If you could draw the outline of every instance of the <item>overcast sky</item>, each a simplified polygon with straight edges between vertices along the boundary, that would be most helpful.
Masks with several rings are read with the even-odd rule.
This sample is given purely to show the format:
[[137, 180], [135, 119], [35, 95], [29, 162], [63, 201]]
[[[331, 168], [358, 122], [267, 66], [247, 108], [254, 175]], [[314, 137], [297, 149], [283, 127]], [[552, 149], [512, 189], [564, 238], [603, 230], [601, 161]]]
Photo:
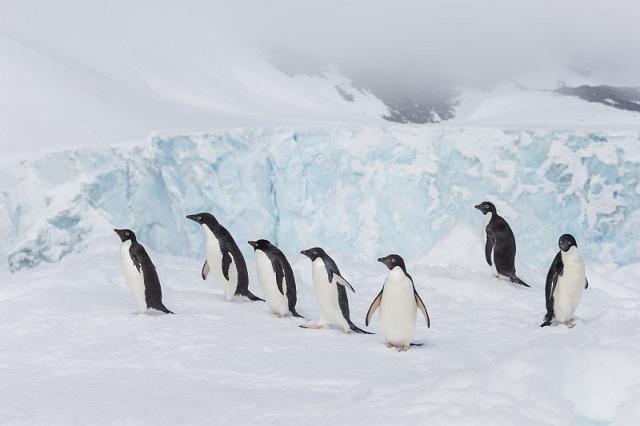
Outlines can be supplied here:
[[457, 75], [475, 77], [544, 65], [556, 66], [563, 64], [597, 69], [606, 64], [634, 77], [640, 55], [640, 2], [631, 0], [587, 1], [536, 0], [532, 1], [499, 0], [427, 1], [334, 0], [314, 1], [286, 0], [262, 2], [241, 0], [231, 6], [221, 4], [215, 19], [226, 32], [257, 44], [271, 55], [273, 59], [294, 69], [307, 69], [331, 63], [350, 75], [400, 73], [419, 80], [427, 76]]

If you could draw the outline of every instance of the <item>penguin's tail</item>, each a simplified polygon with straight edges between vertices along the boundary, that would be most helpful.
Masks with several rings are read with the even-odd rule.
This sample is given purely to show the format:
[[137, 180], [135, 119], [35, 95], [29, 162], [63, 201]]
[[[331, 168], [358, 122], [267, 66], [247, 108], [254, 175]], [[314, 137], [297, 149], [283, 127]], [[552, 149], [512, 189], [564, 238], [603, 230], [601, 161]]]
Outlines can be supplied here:
[[543, 322], [540, 326], [541, 327], [550, 326], [552, 323], [553, 318], [552, 315], [546, 314], [548, 315], [545, 315]]
[[509, 277], [512, 283], [514, 283], [530, 288], [530, 286], [526, 283], [523, 281], [513, 273]]
[[166, 314], [173, 314], [175, 313], [167, 309], [162, 303], [158, 305], [160, 306], [154, 307], [154, 308]]
[[247, 289], [245, 294], [242, 294], [252, 301], [265, 301], [264, 299], [260, 298], [252, 293]]
[[375, 334], [361, 329], [351, 322], [349, 322], [349, 326], [351, 330], [357, 333], [368, 334]]
[[304, 317], [298, 313], [295, 309], [296, 308], [290, 308], [290, 311], [293, 317], [302, 318], [304, 319], [306, 317]]

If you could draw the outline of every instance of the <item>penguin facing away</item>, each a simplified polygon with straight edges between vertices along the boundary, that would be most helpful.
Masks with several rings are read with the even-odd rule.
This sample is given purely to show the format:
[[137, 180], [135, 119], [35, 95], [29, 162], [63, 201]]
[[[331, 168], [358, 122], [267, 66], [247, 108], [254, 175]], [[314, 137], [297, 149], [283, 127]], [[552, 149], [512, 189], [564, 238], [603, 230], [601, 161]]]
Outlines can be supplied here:
[[389, 273], [380, 292], [373, 301], [367, 313], [365, 324], [368, 326], [376, 310], [380, 308], [380, 326], [389, 347], [395, 347], [400, 351], [406, 351], [411, 344], [411, 339], [415, 336], [417, 310], [421, 311], [427, 323], [427, 327], [430, 328], [430, 317], [424, 304], [417, 292], [412, 277], [407, 273], [404, 260], [400, 255], [391, 254], [377, 260], [389, 268]]
[[316, 247], [300, 251], [312, 261], [312, 277], [314, 290], [318, 302], [320, 306], [320, 318], [318, 324], [300, 326], [303, 328], [323, 328], [327, 326], [335, 326], [342, 327], [346, 333], [353, 331], [358, 333], [373, 334], [359, 328], [351, 321], [347, 293], [346, 289], [349, 288], [352, 292], [356, 292], [351, 285], [342, 277], [336, 264], [330, 256], [320, 247]]
[[482, 212], [488, 219], [484, 228], [483, 237], [485, 240], [485, 258], [490, 267], [492, 267], [496, 276], [502, 276], [509, 279], [512, 282], [527, 287], [531, 287], [516, 276], [515, 264], [516, 248], [516, 244], [514, 235], [506, 220], [499, 216], [493, 203], [485, 201], [473, 207]]
[[546, 280], [545, 293], [546, 308], [547, 312], [541, 327], [550, 326], [554, 320], [571, 328], [575, 326], [573, 317], [582, 295], [584, 289], [588, 288], [589, 283], [586, 278], [584, 262], [579, 254], [575, 238], [569, 234], [564, 234], [560, 238], [558, 243], [560, 250], [555, 257], [549, 269]]
[[297, 313], [295, 306], [297, 301], [296, 286], [293, 271], [285, 255], [275, 246], [265, 239], [260, 239], [256, 241], [247, 241], [254, 248], [259, 282], [267, 303], [273, 313], [279, 316], [283, 316], [290, 313], [295, 317], [304, 318]]
[[201, 225], [207, 237], [206, 248], [206, 258], [201, 271], [201, 276], [205, 281], [211, 271], [214, 278], [222, 288], [227, 300], [232, 300], [236, 295], [244, 296], [253, 301], [265, 301], [249, 291], [249, 282], [246, 262], [239, 248], [231, 235], [217, 220], [211, 213], [200, 213], [185, 216], [189, 219]]
[[155, 266], [151, 260], [144, 247], [138, 243], [134, 232], [129, 229], [113, 229], [120, 238], [122, 242], [120, 253], [123, 271], [127, 282], [133, 290], [139, 305], [140, 312], [145, 312], [150, 308], [169, 314], [174, 314], [164, 306], [162, 300], [162, 293], [159, 278]]

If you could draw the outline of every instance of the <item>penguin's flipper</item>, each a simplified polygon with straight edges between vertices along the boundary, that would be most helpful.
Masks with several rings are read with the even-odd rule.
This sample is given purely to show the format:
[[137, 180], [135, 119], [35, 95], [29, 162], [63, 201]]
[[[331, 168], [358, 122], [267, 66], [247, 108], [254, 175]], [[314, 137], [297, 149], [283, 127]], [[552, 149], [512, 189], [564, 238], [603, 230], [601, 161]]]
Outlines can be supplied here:
[[210, 271], [209, 265], [207, 260], [205, 260], [201, 271], [201, 275], [203, 280], [207, 280], [206, 279]]
[[222, 255], [222, 271], [224, 276], [227, 281], [229, 281], [229, 269], [232, 262], [232, 258], [229, 251], [225, 250], [223, 250]]
[[545, 289], [545, 297], [546, 311], [545, 319], [541, 327], [550, 325], [554, 315], [554, 294], [558, 279], [558, 277], [562, 275], [564, 266], [562, 260], [561, 252], [558, 252], [549, 269], [546, 280]]
[[495, 243], [495, 239], [493, 235], [489, 234], [489, 232], [487, 232], [487, 236], [485, 246], [485, 255], [487, 263], [491, 266], [493, 266], [492, 261], [492, 253]]
[[414, 287], [414, 295], [417, 307], [422, 313], [427, 323], [428, 328], [430, 328], [430, 318], [427, 310], [422, 300], [415, 289]]
[[344, 278], [337, 274], [334, 274], [335, 279], [336, 283], [341, 285], [345, 287], [350, 289], [351, 291], [355, 293], [355, 291], [351, 284], [344, 279]]
[[587, 278], [585, 276], [585, 287], [583, 288], [587, 289], [589, 287], [589, 283]]
[[131, 256], [134, 263], [141, 272], [143, 276], [145, 291], [145, 302], [148, 308], [152, 308], [161, 311], [161, 312], [173, 314], [174, 313], [170, 311], [162, 304], [162, 293], [159, 278], [155, 267], [143, 246], [137, 243], [136, 245], [131, 247]]
[[365, 319], [365, 325], [368, 326], [372, 317], [378, 308], [379, 308], [382, 298], [384, 287], [383, 287], [370, 306]]
[[271, 261], [274, 272], [276, 277], [276, 281], [277, 287], [279, 291], [282, 295], [284, 295], [283, 284], [284, 273], [283, 269], [276, 259], [275, 261], [275, 259]]

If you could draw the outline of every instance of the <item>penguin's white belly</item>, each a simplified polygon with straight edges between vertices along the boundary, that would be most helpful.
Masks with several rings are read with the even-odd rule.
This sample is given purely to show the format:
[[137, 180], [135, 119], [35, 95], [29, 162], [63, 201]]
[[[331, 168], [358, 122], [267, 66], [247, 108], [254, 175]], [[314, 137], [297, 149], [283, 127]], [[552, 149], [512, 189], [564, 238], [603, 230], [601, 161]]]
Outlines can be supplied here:
[[279, 290], [277, 286], [276, 276], [271, 262], [267, 255], [261, 250], [255, 250], [258, 276], [261, 289], [265, 297], [266, 302], [270, 309], [276, 314], [281, 316], [285, 315], [289, 312], [288, 305], [288, 300], [286, 296], [286, 281], [283, 276], [282, 285], [284, 296]]
[[235, 264], [232, 259], [228, 272], [229, 280], [226, 279], [222, 270], [222, 255], [219, 243], [215, 237], [212, 236], [207, 239], [206, 249], [207, 259], [209, 265], [210, 271], [213, 275], [214, 279], [222, 288], [227, 300], [233, 299], [237, 286], [237, 282], [238, 276]]
[[127, 241], [122, 244], [120, 251], [121, 262], [126, 281], [133, 291], [140, 308], [141, 312], [143, 312], [147, 310], [145, 295], [144, 278], [142, 272], [138, 271], [131, 258], [129, 251], [131, 245], [131, 241]]
[[334, 278], [331, 283], [328, 280], [328, 275], [324, 263], [321, 259], [317, 259], [313, 262], [312, 271], [313, 285], [317, 300], [319, 304], [321, 313], [320, 318], [320, 324], [333, 325], [349, 328], [349, 326], [343, 315], [339, 305], [337, 286]]
[[581, 259], [570, 261], [564, 260], [564, 268], [563, 275], [558, 277], [554, 294], [554, 314], [555, 318], [558, 322], [563, 323], [570, 321], [574, 315], [582, 295], [585, 284], [585, 266]]
[[400, 268], [396, 267], [389, 274], [385, 282], [380, 307], [380, 326], [386, 340], [390, 343], [397, 346], [408, 346], [415, 334], [416, 325], [417, 309], [412, 283]]

